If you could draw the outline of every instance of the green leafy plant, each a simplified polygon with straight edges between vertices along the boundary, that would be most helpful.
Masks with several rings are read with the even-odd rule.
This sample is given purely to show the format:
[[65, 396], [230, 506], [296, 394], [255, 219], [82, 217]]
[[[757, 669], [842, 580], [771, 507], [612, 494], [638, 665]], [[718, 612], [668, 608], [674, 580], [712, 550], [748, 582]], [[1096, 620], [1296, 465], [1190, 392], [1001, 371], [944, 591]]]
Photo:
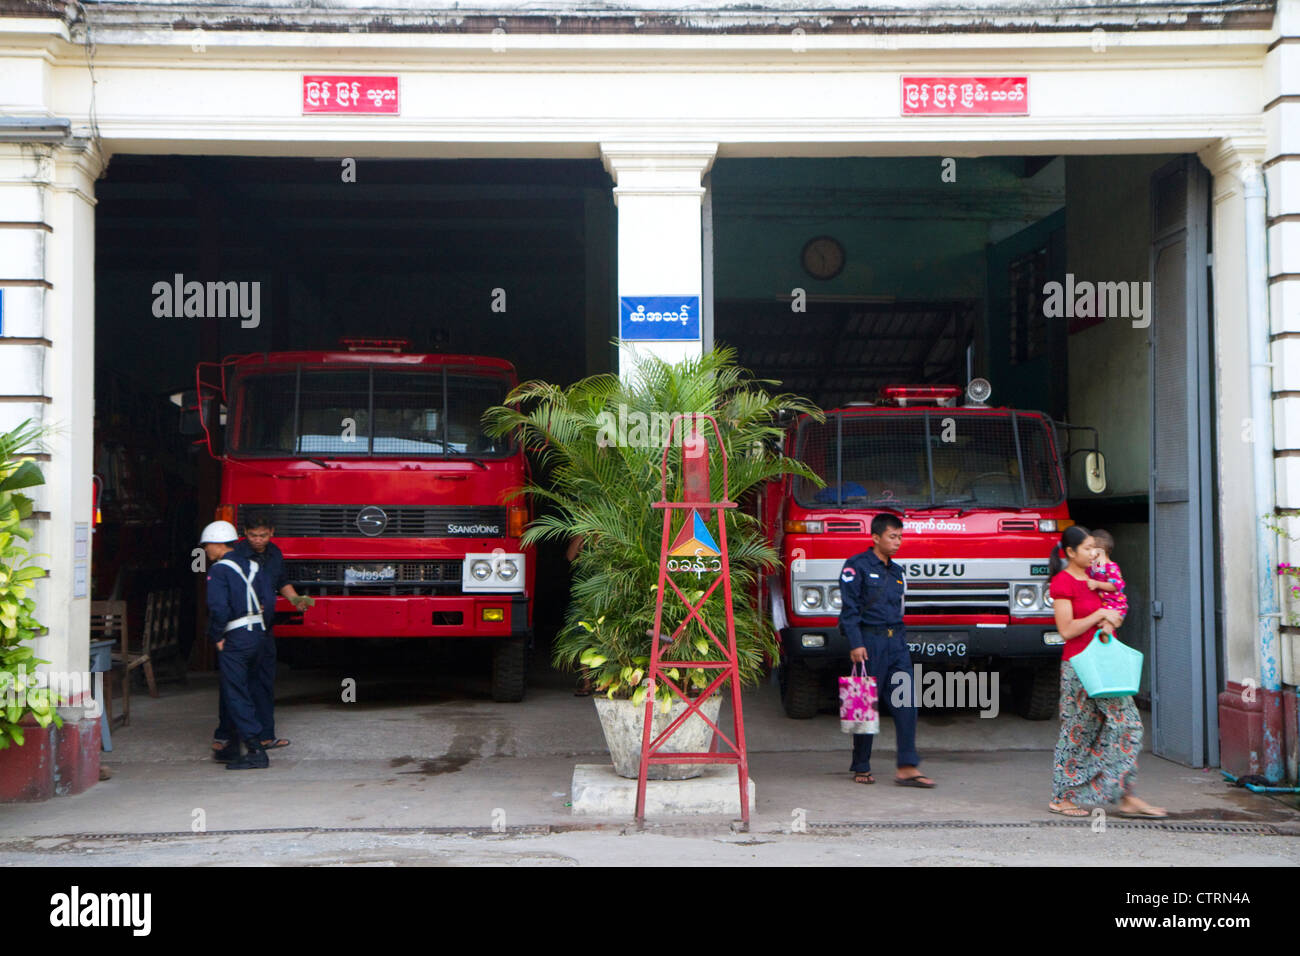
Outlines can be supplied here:
[[[525, 546], [548, 540], [582, 544], [574, 558], [570, 605], [552, 651], [555, 665], [588, 673], [596, 690], [616, 699], [644, 700], [657, 594], [663, 511], [652, 506], [661, 496], [661, 470], [668, 422], [674, 414], [707, 414], [716, 418], [729, 462], [727, 487], [723, 489], [723, 466], [711, 425], [699, 423], [709, 441], [711, 499], [738, 501], [769, 479], [792, 472], [820, 481], [808, 468], [777, 451], [781, 412], [805, 412], [821, 419], [817, 407], [791, 394], [772, 394], [735, 363], [735, 350], [720, 348], [674, 365], [653, 356], [641, 356], [629, 382], [612, 375], [596, 375], [566, 387], [535, 381], [522, 384], [483, 417], [488, 431], [496, 435], [519, 434], [546, 476], [523, 489], [543, 508], [524, 534]], [[742, 684], [757, 684], [766, 662], [777, 657], [775, 636], [756, 605], [756, 581], [777, 567], [778, 558], [755, 517], [738, 508], [725, 510], [738, 661]], [[666, 661], [720, 660], [721, 652], [696, 621], [691, 621], [678, 639], [660, 650]], [[725, 643], [725, 609], [721, 584], [699, 611], [709, 628]], [[679, 668], [665, 673], [690, 693], [698, 693], [718, 675], [715, 669]], [[669, 637], [687, 617], [687, 607], [671, 592], [664, 601], [662, 634]], [[697, 603], [715, 575], [673, 574], [686, 596]], [[681, 450], [674, 446], [668, 454], [668, 501], [681, 500]], [[673, 699], [672, 690], [660, 685], [655, 696], [666, 709]], [[674, 534], [690, 512], [677, 511], [673, 520]], [[679, 422], [673, 440], [676, 446], [684, 428]]]
[[40, 727], [63, 725], [55, 709], [55, 696], [36, 680], [35, 668], [49, 662], [35, 657], [31, 643], [44, 629], [35, 618], [36, 603], [29, 593], [34, 581], [46, 573], [34, 563], [37, 557], [26, 546], [34, 532], [23, 524], [32, 516], [33, 500], [21, 491], [44, 483], [40, 467], [30, 458], [44, 431], [28, 421], [0, 435], [0, 749], [7, 749], [12, 742], [23, 746], [24, 736], [20, 721], [30, 713]]
[[[1300, 626], [1300, 615], [1294, 608], [1300, 605], [1300, 567], [1282, 561], [1277, 568], [1277, 573], [1283, 579], [1284, 595], [1284, 603], [1288, 597], [1293, 609], [1284, 612], [1282, 624], [1293, 627]], [[1286, 525], [1300, 517], [1300, 511], [1283, 511], [1278, 513], [1274, 523], [1265, 522], [1265, 526], [1282, 540], [1293, 542], [1300, 540], [1300, 535], [1292, 535]]]

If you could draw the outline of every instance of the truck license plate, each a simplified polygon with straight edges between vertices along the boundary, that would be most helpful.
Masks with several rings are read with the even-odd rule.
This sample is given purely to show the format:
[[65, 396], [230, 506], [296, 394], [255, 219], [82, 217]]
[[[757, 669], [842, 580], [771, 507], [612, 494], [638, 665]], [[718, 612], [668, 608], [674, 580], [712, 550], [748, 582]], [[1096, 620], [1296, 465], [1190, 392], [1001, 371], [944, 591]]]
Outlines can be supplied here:
[[355, 585], [396, 581], [396, 569], [394, 565], [358, 565], [344, 567], [344, 585]]
[[968, 634], [959, 632], [950, 634], [928, 634], [914, 638], [909, 634], [908, 648], [913, 657], [924, 659], [938, 659], [948, 661], [964, 661], [968, 656]]

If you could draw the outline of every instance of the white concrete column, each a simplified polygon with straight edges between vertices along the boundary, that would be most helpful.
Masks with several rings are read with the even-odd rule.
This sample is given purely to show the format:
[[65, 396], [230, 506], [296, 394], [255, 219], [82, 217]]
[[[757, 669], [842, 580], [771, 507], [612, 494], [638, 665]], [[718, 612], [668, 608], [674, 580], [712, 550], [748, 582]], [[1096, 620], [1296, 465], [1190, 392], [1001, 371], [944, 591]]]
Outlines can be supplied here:
[[[42, 463], [46, 484], [34, 490], [38, 529], [32, 543], [49, 575], [36, 588], [38, 618], [48, 631], [37, 643], [36, 652], [54, 671], [85, 671], [88, 661], [90, 539], [86, 536], [92, 520], [92, 489], [94, 344], [94, 182], [103, 166], [98, 151], [87, 141], [75, 140], [66, 145], [8, 144], [0, 145], [0, 287], [3, 291], [3, 329], [0, 338], [0, 429], [8, 429], [28, 418], [46, 428], [46, 459]], [[74, 581], [85, 577], [79, 596], [74, 596]]]
[[[655, 354], [670, 362], [701, 354], [702, 242], [701, 224], [702, 180], [717, 154], [716, 143], [606, 143], [601, 146], [603, 162], [616, 183], [618, 255], [617, 282], [620, 310], [620, 343], [646, 354]], [[627, 347], [620, 349], [619, 373], [626, 378], [635, 362]], [[624, 326], [622, 314], [626, 308], [639, 318]]]
[[1256, 632], [1255, 517], [1252, 495], [1252, 442], [1271, 440], [1252, 426], [1250, 406], [1250, 361], [1246, 324], [1245, 200], [1242, 181], [1252, 165], [1263, 161], [1263, 137], [1223, 140], [1197, 154], [1213, 176], [1211, 221], [1213, 257], [1213, 289], [1212, 312], [1216, 390], [1217, 478], [1221, 549], [1217, 557], [1223, 581], [1222, 594], [1225, 628], [1225, 678], [1230, 681], [1259, 680], [1260, 669]]

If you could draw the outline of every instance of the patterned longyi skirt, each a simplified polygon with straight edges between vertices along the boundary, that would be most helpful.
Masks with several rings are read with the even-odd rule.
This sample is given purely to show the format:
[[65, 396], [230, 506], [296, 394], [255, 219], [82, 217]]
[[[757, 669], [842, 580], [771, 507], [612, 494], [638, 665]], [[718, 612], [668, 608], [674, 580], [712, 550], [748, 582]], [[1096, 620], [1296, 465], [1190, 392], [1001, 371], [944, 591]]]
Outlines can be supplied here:
[[1087, 806], [1114, 802], [1135, 791], [1137, 774], [1136, 766], [1143, 739], [1143, 729], [1139, 712], [1132, 697], [1092, 699], [1088, 696], [1069, 661], [1062, 661], [1060, 707], [1061, 729], [1055, 752], [1053, 799], [1057, 802], [1068, 800], [1077, 805]]

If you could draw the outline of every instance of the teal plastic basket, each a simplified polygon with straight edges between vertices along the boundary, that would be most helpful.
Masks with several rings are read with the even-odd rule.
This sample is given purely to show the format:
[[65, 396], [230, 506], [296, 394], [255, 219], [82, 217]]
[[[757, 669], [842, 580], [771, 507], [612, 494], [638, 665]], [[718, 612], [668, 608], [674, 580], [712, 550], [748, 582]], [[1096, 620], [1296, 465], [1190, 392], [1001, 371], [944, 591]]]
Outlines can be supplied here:
[[1096, 698], [1122, 697], [1135, 695], [1139, 690], [1144, 656], [1141, 652], [1124, 644], [1114, 637], [1104, 640], [1106, 635], [1099, 629], [1084, 651], [1072, 657], [1069, 661], [1089, 697]]

